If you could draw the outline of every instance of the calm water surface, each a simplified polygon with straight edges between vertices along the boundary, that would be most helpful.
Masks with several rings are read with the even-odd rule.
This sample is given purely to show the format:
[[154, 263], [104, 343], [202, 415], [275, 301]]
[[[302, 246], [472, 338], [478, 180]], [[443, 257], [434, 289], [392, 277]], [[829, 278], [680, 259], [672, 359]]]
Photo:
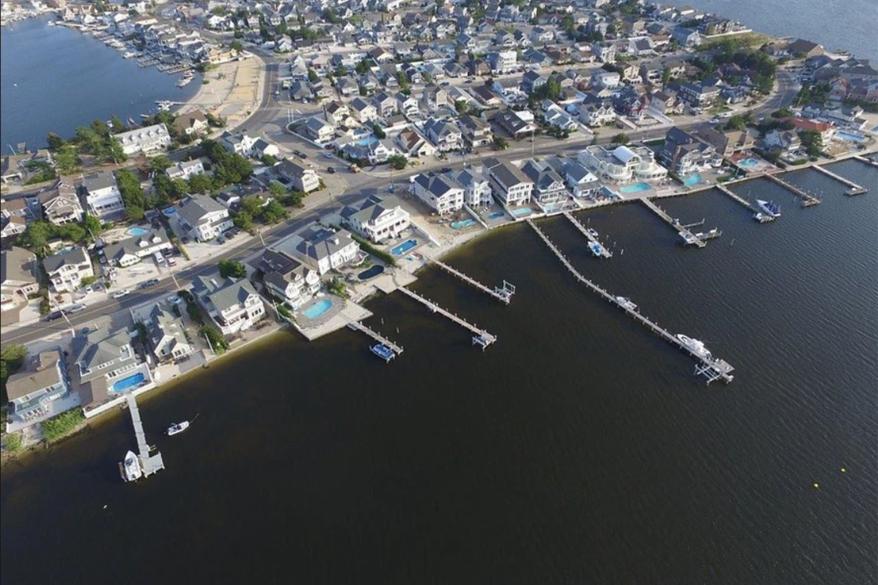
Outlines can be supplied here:
[[68, 138], [76, 128], [97, 119], [107, 120], [115, 114], [126, 120], [130, 117], [139, 123], [141, 114], [154, 111], [156, 100], [168, 99], [181, 102], [194, 94], [200, 83], [197, 78], [183, 88], [177, 88], [176, 83], [182, 75], [166, 75], [153, 68], [140, 68], [133, 59], [124, 59], [116, 49], [108, 47], [95, 38], [61, 26], [48, 26], [46, 19], [29, 19], [4, 28], [0, 34], [0, 90], [3, 96], [0, 111], [0, 140], [5, 151], [21, 142], [37, 147], [45, 145], [45, 137], [51, 131]]
[[[702, 250], [682, 249], [670, 228], [637, 203], [583, 215], [620, 252], [608, 262], [591, 259], [582, 236], [562, 219], [540, 222], [582, 271], [617, 294], [627, 294], [664, 326], [699, 338], [738, 369], [733, 384], [708, 386], [692, 375], [693, 361], [578, 285], [524, 224], [491, 235], [452, 255], [448, 261], [488, 284], [508, 278], [519, 290], [507, 308], [436, 271], [425, 271], [415, 288], [499, 335], [499, 342], [483, 353], [471, 347], [467, 333], [399, 294], [373, 299], [371, 323], [407, 347], [405, 354], [389, 366], [370, 356], [366, 337], [346, 330], [311, 345], [286, 332], [142, 402], [147, 433], [162, 451], [168, 469], [138, 485], [122, 485], [115, 464], [134, 443], [127, 414], [116, 415], [56, 448], [4, 469], [2, 477], [2, 578], [7, 583], [438, 583], [573, 584], [656, 583], [861, 585], [876, 582], [876, 445], [878, 441], [875, 384], [878, 373], [878, 171], [852, 160], [832, 168], [874, 190], [864, 197], [844, 198], [840, 186], [809, 170], [792, 177], [826, 193], [824, 205], [801, 210], [790, 196], [758, 181], [737, 188], [743, 196], [772, 196], [785, 207], [781, 221], [757, 225], [744, 209], [716, 191], [661, 203], [676, 217], [721, 226], [725, 235]], [[186, 434], [170, 439], [161, 434], [171, 421], [199, 416]]]

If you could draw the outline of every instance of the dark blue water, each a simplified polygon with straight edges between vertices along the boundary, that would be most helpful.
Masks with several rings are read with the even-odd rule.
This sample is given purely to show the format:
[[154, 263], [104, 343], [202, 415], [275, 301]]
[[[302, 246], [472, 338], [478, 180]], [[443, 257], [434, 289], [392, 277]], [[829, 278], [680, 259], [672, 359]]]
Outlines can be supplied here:
[[44, 146], [47, 133], [54, 132], [64, 137], [70, 136], [76, 128], [97, 119], [107, 120], [116, 113], [124, 120], [130, 117], [139, 123], [141, 114], [154, 111], [156, 100], [183, 101], [195, 93], [199, 85], [197, 79], [183, 88], [175, 87], [181, 75], [168, 75], [151, 68], [140, 68], [133, 59], [125, 60], [117, 50], [88, 35], [59, 26], [49, 27], [45, 19], [30, 19], [3, 28], [0, 34], [0, 89], [2, 96], [0, 107], [0, 140], [6, 153], [10, 145], [25, 142], [34, 147]]
[[[638, 203], [581, 214], [619, 253], [610, 261], [593, 260], [583, 237], [562, 218], [539, 222], [579, 269], [616, 294], [626, 294], [668, 329], [696, 336], [738, 369], [733, 384], [708, 386], [692, 375], [693, 361], [576, 283], [525, 224], [494, 233], [449, 256], [448, 262], [488, 284], [511, 280], [519, 289], [508, 308], [439, 271], [425, 271], [414, 288], [498, 335], [498, 342], [483, 353], [472, 347], [466, 332], [398, 293], [373, 299], [371, 324], [407, 348], [390, 366], [370, 355], [368, 338], [347, 329], [310, 345], [294, 333], [282, 333], [161, 393], [144, 397], [142, 411], [148, 435], [162, 451], [168, 469], [138, 485], [122, 485], [115, 464], [134, 441], [126, 413], [116, 414], [59, 446], [3, 469], [0, 497], [3, 583], [397, 583], [612, 584], [623, 583], [857, 585], [876, 583], [878, 413], [878, 170], [851, 160], [832, 169], [872, 188], [866, 197], [846, 198], [839, 185], [809, 170], [790, 177], [825, 191], [825, 203], [807, 210], [761, 182], [735, 187], [744, 197], [769, 196], [784, 205], [781, 221], [761, 226], [740, 206], [716, 191], [661, 202], [674, 216], [721, 227], [725, 234], [702, 250], [683, 249], [674, 232]], [[199, 415], [189, 432], [172, 439], [161, 436], [169, 422]]]

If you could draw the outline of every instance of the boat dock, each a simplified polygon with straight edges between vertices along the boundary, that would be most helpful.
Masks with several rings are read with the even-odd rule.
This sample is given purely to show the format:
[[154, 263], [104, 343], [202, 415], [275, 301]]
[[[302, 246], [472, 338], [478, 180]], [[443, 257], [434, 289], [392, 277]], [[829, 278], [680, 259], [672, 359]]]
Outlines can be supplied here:
[[501, 286], [497, 286], [492, 289], [447, 264], [438, 260], [434, 260], [435, 264], [450, 274], [460, 279], [466, 283], [503, 303], [508, 305], [512, 296], [515, 292], [515, 286], [504, 280]]
[[611, 303], [624, 310], [627, 314], [670, 343], [682, 349], [694, 357], [699, 363], [695, 371], [699, 375], [706, 375], [708, 383], [718, 380], [728, 383], [732, 381], [734, 368], [724, 360], [698, 353], [682, 343], [682, 341], [650, 319], [641, 314], [636, 307], [628, 301], [612, 294], [583, 276], [575, 268], [563, 254], [536, 225], [533, 221], [528, 219], [527, 222], [531, 227], [574, 277], [581, 283]]
[[819, 197], [801, 188], [781, 179], [773, 174], [766, 173], [761, 176], [786, 189], [802, 199], [802, 207], [810, 207], [818, 204], [822, 202]]
[[384, 345], [393, 351], [395, 355], [399, 355], [403, 353], [403, 347], [395, 343], [362, 323], [358, 321], [351, 321], [348, 325], [351, 329], [363, 332], [364, 333], [379, 343]]
[[832, 178], [848, 187], [848, 190], [844, 193], [848, 196], [853, 196], [865, 194], [868, 190], [864, 187], [837, 174], [818, 165], [813, 165], [812, 168], [821, 173]]
[[687, 245], [694, 245], [699, 248], [703, 248], [707, 245], [704, 240], [698, 237], [677, 219], [672, 217], [647, 197], [641, 197], [640, 201], [676, 230]]
[[740, 196], [721, 184], [717, 183], [715, 186], [719, 191], [723, 193], [729, 197], [733, 200], [746, 208], [751, 211], [755, 211], [752, 205], [747, 200]]
[[146, 437], [136, 400], [133, 394], [129, 393], [126, 397], [126, 400], [133, 426], [138, 447], [138, 456], [143, 472], [143, 477], [147, 477], [165, 468], [161, 454], [157, 451], [154, 455], [150, 455], [150, 448], [146, 441]]
[[878, 167], [878, 162], [867, 157], [858, 155], [851, 157], [859, 161], [872, 166]]
[[584, 226], [579, 221], [573, 214], [565, 210], [562, 215], [569, 220], [588, 240], [590, 244], [599, 246], [600, 252], [600, 256], [603, 258], [610, 258], [614, 255], [595, 237], [594, 232], [588, 229]]
[[404, 287], [399, 287], [398, 290], [415, 300], [426, 306], [431, 312], [435, 312], [442, 315], [473, 333], [472, 341], [473, 345], [479, 345], [483, 350], [488, 346], [495, 342], [497, 338], [483, 329], [448, 311], [437, 304]]

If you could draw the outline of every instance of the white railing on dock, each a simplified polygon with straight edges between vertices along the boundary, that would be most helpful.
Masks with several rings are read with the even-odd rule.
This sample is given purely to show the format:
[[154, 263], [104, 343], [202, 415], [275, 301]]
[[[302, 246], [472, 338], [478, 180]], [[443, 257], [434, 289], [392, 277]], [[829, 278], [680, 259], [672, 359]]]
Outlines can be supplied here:
[[813, 165], [813, 168], [817, 171], [843, 184], [848, 187], [848, 191], [844, 194], [851, 196], [865, 194], [868, 190], [864, 187], [833, 172], [818, 165]]
[[398, 287], [400, 291], [424, 305], [432, 312], [436, 312], [442, 315], [473, 333], [472, 341], [474, 345], [480, 345], [483, 349], [492, 344], [497, 340], [496, 336], [456, 315], [445, 309], [436, 303], [412, 291], [405, 287]]
[[470, 277], [464, 273], [438, 260], [434, 260], [435, 264], [450, 274], [460, 279], [473, 287], [508, 305], [515, 290], [515, 286], [504, 280], [503, 284], [492, 289]]
[[700, 354], [682, 343], [680, 339], [640, 313], [634, 304], [623, 297], [614, 295], [582, 275], [563, 254], [536, 225], [532, 220], [527, 220], [528, 224], [575, 278], [590, 289], [598, 294], [606, 300], [624, 310], [627, 314], [670, 343], [686, 351], [700, 363], [698, 374], [707, 376], [709, 383], [717, 379], [721, 379], [727, 383], [732, 381], [734, 368], [723, 360]]
[[581, 233], [586, 237], [590, 244], [599, 246], [600, 256], [604, 258], [611, 258], [613, 255], [595, 236], [593, 232], [581, 224], [577, 218], [571, 212], [564, 211], [563, 214], [577, 229]]
[[349, 326], [353, 329], [362, 332], [376, 341], [384, 345], [393, 351], [394, 353], [398, 355], [403, 353], [403, 347], [395, 343], [359, 321], [350, 321]]
[[746, 208], [750, 210], [753, 210], [752, 204], [742, 197], [738, 195], [723, 185], [718, 183], [715, 186], [718, 190]]
[[139, 457], [144, 477], [147, 477], [164, 468], [163, 461], [161, 454], [157, 452], [153, 455], [150, 455], [150, 449], [146, 437], [135, 396], [131, 392], [125, 397], [134, 429], [139, 453]]
[[672, 217], [665, 211], [653, 202], [648, 197], [641, 197], [640, 201], [675, 229], [683, 239], [686, 244], [693, 245], [699, 248], [704, 248], [707, 243], [697, 236], [677, 219]]
[[762, 176], [784, 188], [803, 199], [802, 205], [805, 207], [810, 207], [818, 204], [822, 202], [820, 197], [786, 181], [770, 173], [764, 173]]

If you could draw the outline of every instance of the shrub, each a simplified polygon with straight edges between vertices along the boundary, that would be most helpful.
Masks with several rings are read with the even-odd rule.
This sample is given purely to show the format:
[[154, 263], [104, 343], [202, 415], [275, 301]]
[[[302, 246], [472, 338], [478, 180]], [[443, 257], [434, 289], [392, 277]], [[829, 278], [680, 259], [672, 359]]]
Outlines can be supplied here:
[[81, 410], [74, 409], [47, 420], [42, 423], [43, 436], [50, 443], [58, 440], [68, 435], [84, 421], [84, 416]]

